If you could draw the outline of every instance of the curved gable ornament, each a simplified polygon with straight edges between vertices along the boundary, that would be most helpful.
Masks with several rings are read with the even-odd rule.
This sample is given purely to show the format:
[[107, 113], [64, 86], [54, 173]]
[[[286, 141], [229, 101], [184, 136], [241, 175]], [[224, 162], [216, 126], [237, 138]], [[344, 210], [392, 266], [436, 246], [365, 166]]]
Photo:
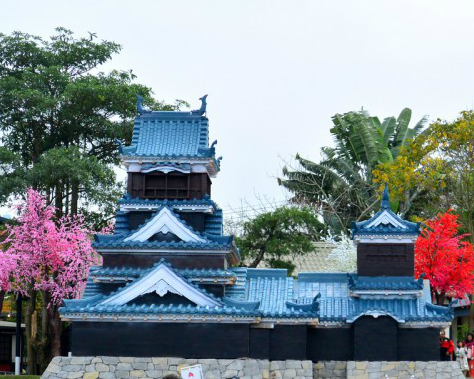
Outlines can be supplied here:
[[380, 224], [387, 225], [391, 225], [394, 227], [402, 229], [407, 229], [407, 227], [395, 217], [389, 211], [385, 210], [375, 219], [369, 223], [366, 227], [367, 229], [376, 227], [380, 225]]
[[123, 305], [143, 295], [150, 293], [155, 292], [161, 297], [167, 294], [168, 292], [182, 296], [199, 306], [206, 307], [218, 307], [222, 305], [216, 300], [211, 298], [197, 288], [193, 286], [175, 273], [174, 271], [165, 264], [161, 263], [156, 268], [132, 284], [124, 288], [99, 304], [104, 305]]
[[162, 234], [172, 233], [185, 242], [198, 242], [203, 243], [207, 241], [205, 240], [185, 226], [168, 208], [164, 207], [161, 211], [150, 220], [141, 228], [130, 236], [124, 239], [124, 241], [128, 241], [145, 242], [154, 235], [161, 232]]

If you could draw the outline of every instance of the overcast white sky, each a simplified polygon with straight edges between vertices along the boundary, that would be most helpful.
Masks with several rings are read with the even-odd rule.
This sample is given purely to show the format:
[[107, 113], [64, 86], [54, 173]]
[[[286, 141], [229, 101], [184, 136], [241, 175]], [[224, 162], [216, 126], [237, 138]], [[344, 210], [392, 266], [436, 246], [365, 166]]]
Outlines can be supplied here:
[[152, 87], [157, 98], [169, 101], [179, 98], [189, 101], [194, 109], [199, 106], [198, 98], [207, 92], [211, 140], [218, 139], [217, 154], [223, 155], [222, 170], [213, 186], [213, 198], [226, 210], [239, 207], [243, 198], [252, 204], [257, 202], [256, 196], [266, 196], [276, 202], [282, 201], [284, 194], [274, 178], [280, 174], [283, 160], [289, 160], [297, 152], [313, 160], [318, 160], [320, 147], [332, 143], [329, 131], [333, 114], [363, 108], [382, 118], [397, 114], [406, 106], [412, 108], [416, 120], [427, 114], [432, 118], [453, 119], [461, 109], [473, 108], [474, 90], [474, 1], [315, 0], [259, 1], [229, 0], [222, 1], [178, 0], [122, 1], [118, 0], [19, 1], [2, 0], [0, 16], [0, 32], [7, 33], [16, 30], [48, 37], [56, 26], [64, 26], [83, 36], [90, 30], [99, 37], [120, 43], [124, 49], [104, 69], [133, 69], [139, 82]]

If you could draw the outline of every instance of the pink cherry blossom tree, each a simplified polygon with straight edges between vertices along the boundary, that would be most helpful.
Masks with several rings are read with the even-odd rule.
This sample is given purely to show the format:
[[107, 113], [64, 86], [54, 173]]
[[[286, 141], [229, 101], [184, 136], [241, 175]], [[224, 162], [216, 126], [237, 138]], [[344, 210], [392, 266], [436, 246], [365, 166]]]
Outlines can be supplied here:
[[[25, 333], [27, 338], [28, 366], [33, 371], [37, 358], [43, 368], [52, 357], [60, 354], [60, 344], [61, 324], [58, 311], [63, 298], [77, 298], [82, 292], [86, 283], [90, 267], [95, 263], [94, 254], [89, 236], [90, 232], [84, 225], [83, 220], [79, 217], [70, 217], [54, 218], [55, 208], [46, 204], [42, 196], [31, 188], [28, 192], [26, 202], [18, 207], [19, 216], [17, 225], [7, 227], [7, 237], [4, 243], [6, 247], [4, 254], [10, 264], [8, 289], [25, 296], [29, 301], [25, 316]], [[33, 335], [33, 312], [41, 304], [41, 333]], [[38, 297], [42, 302], [37, 304]]]

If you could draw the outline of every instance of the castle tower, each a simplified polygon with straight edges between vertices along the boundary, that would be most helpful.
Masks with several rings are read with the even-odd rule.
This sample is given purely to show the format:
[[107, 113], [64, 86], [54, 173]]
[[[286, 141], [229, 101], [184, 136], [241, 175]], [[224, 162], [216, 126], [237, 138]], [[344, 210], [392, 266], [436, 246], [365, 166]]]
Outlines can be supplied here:
[[202, 97], [200, 110], [188, 112], [159, 112], [144, 110], [139, 99], [131, 146], [120, 147], [121, 158], [128, 173], [127, 192], [118, 205], [114, 235], [95, 235], [94, 248], [103, 256], [103, 266], [92, 267], [83, 298], [64, 301], [60, 311], [62, 320], [71, 322], [71, 353], [80, 356], [112, 356], [204, 358], [309, 359], [315, 361], [348, 360], [436, 360], [439, 354], [438, 331], [451, 323], [452, 309], [431, 304], [429, 287], [421, 279], [414, 279], [414, 242], [419, 232], [419, 225], [403, 220], [390, 210], [388, 190], [384, 191], [380, 211], [368, 220], [353, 225], [352, 235], [357, 246], [358, 273], [300, 273], [297, 278], [289, 276], [286, 270], [239, 267], [240, 257], [232, 236], [222, 235], [222, 210], [211, 200], [211, 181], [220, 170], [220, 160], [215, 158], [215, 143], [209, 144], [209, 124], [206, 114], [206, 97]]

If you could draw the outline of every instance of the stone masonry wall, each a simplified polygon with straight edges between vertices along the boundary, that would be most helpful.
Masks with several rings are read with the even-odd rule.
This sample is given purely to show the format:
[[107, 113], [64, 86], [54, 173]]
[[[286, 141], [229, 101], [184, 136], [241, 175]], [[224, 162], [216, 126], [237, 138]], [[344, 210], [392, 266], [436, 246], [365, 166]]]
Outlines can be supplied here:
[[161, 378], [174, 379], [178, 378], [178, 367], [201, 364], [205, 379], [230, 379], [234, 377], [248, 379], [290, 378], [303, 379], [313, 379], [313, 363], [309, 361], [275, 361], [247, 359], [232, 360], [228, 359], [193, 359], [171, 358], [141, 358], [119, 357], [55, 357], [49, 365], [42, 378], [55, 379], [59, 378], [74, 379], [103, 379], [126, 378]]
[[343, 379], [347, 378], [347, 362], [343, 361], [327, 361], [323, 362], [318, 362], [314, 364], [313, 369], [313, 378], [338, 379], [343, 378]]
[[398, 362], [347, 362], [347, 379], [372, 379], [401, 378], [405, 379], [418, 378], [432, 378], [441, 379], [448, 378], [463, 379], [465, 378], [461, 371], [457, 362], [438, 362], [434, 361], [426, 362], [415, 362], [402, 361]]
[[309, 361], [298, 361], [294, 360], [280, 361], [257, 360], [251, 359], [194, 359], [172, 358], [142, 358], [120, 357], [55, 357], [41, 378], [56, 379], [60, 378], [71, 379], [159, 378], [166, 379], [179, 379], [178, 372], [179, 367], [201, 363], [205, 379], [231, 379], [235, 378], [252, 379], [309, 379], [313, 378], [384, 379], [401, 378], [405, 379], [418, 378], [451, 378], [460, 379], [464, 377], [456, 362], [340, 362], [332, 361], [313, 363]]

